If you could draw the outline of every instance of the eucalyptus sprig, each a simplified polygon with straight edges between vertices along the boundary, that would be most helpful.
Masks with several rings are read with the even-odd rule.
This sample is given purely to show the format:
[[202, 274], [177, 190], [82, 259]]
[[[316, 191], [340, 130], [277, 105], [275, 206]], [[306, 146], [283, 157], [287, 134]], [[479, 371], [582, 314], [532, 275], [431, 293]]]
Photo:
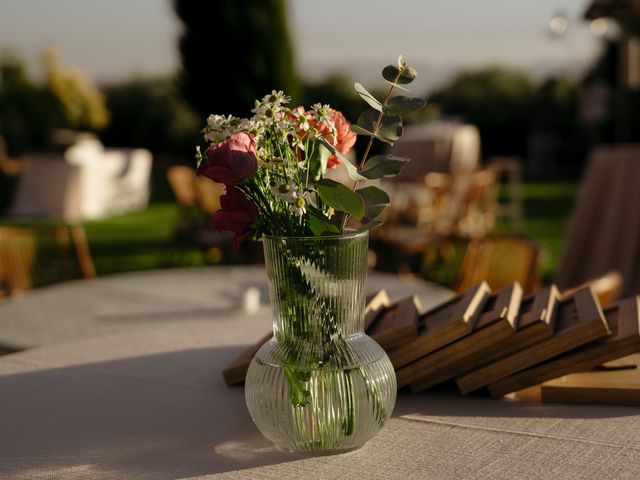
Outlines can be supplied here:
[[380, 101], [357, 81], [353, 88], [370, 107], [359, 116], [356, 124], [351, 125], [350, 130], [357, 134], [371, 137], [362, 156], [356, 167], [327, 142], [321, 140], [321, 144], [340, 159], [353, 183], [350, 188], [329, 179], [322, 179], [317, 182], [319, 192], [327, 188], [327, 193], [322, 200], [329, 205], [345, 213], [341, 222], [340, 232], [343, 231], [350, 216], [360, 220], [363, 228], [369, 228], [380, 223], [375, 220], [390, 203], [388, 195], [380, 188], [373, 186], [358, 189], [360, 181], [396, 176], [410, 159], [390, 154], [384, 154], [368, 157], [375, 140], [391, 145], [401, 137], [403, 129], [402, 116], [425, 107], [426, 99], [401, 95], [392, 96], [395, 89], [409, 91], [403, 85], [411, 83], [417, 76], [416, 70], [408, 66], [401, 54], [396, 65], [387, 65], [382, 71], [382, 77], [389, 87], [384, 99]]

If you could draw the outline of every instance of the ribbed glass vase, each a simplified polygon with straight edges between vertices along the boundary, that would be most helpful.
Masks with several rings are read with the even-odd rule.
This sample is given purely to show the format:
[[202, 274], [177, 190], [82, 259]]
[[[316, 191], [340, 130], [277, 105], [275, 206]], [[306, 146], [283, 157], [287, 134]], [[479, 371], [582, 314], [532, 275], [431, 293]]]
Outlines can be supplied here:
[[393, 368], [384, 350], [364, 333], [364, 290], [367, 267], [368, 236], [366, 232], [326, 237], [265, 237], [263, 241], [270, 294], [274, 318], [274, 337], [259, 350], [253, 359], [246, 377], [245, 392], [247, 407], [258, 429], [279, 447], [290, 451], [323, 454], [337, 453], [357, 449], [374, 436], [389, 418], [396, 400], [396, 380]]

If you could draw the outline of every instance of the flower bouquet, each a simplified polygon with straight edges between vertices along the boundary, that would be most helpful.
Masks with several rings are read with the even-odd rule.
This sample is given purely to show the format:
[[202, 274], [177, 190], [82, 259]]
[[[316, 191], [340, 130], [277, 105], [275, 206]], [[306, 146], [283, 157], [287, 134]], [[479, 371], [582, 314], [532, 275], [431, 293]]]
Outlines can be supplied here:
[[[309, 109], [289, 107], [290, 98], [275, 90], [256, 103], [250, 119], [211, 114], [203, 131], [209, 145], [205, 152], [197, 151], [198, 173], [224, 184], [226, 191], [221, 198], [221, 208], [213, 218], [214, 228], [234, 232], [234, 249], [249, 235], [262, 240], [274, 319], [274, 337], [257, 352], [247, 374], [245, 393], [248, 409], [259, 430], [279, 446], [292, 451], [330, 453], [358, 448], [379, 431], [391, 414], [397, 393], [393, 368], [384, 351], [363, 332], [364, 286], [366, 275], [369, 230], [380, 223], [377, 218], [390, 201], [387, 193], [375, 186], [359, 187], [363, 181], [396, 175], [409, 159], [388, 155], [369, 156], [374, 139], [391, 144], [402, 134], [402, 115], [425, 106], [424, 99], [392, 94], [415, 79], [416, 73], [400, 56], [396, 65], [385, 66], [381, 75], [390, 87], [381, 102], [357, 82], [354, 89], [370, 108], [360, 115], [356, 123], [351, 126], [340, 112], [320, 103]], [[346, 157], [356, 142], [356, 134], [370, 137], [361, 159], [354, 165]], [[350, 180], [347, 185], [325, 177], [328, 169], [345, 168]]]

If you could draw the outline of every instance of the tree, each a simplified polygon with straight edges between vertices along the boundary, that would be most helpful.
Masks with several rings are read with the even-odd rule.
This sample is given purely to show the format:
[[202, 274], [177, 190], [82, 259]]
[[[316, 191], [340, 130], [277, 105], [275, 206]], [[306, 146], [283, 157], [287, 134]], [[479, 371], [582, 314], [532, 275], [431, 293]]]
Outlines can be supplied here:
[[288, 32], [284, 0], [220, 0], [213, 2], [201, 2], [194, 0], [174, 0], [174, 7], [185, 28], [179, 44], [182, 64], [181, 88], [186, 99], [203, 116], [213, 113], [232, 114], [245, 117], [254, 104], [254, 100], [274, 90], [284, 90], [288, 95], [297, 96], [298, 80], [293, 67], [293, 54]]
[[65, 127], [80, 130], [101, 130], [109, 123], [109, 112], [105, 104], [104, 95], [94, 86], [89, 78], [80, 69], [64, 68], [61, 64], [61, 55], [57, 48], [47, 48], [43, 55], [46, 79], [46, 87], [57, 99], [59, 106], [61, 121], [60, 127]]
[[200, 120], [178, 94], [174, 79], [166, 78], [164, 79], [137, 79], [109, 86], [105, 90], [107, 104], [112, 116], [109, 126], [102, 132], [101, 139], [106, 145], [120, 147], [142, 147], [150, 149], [156, 155], [169, 155], [188, 158], [192, 163], [194, 147], [200, 139]]
[[58, 116], [59, 105], [56, 99], [50, 91], [34, 83], [28, 78], [26, 70], [22, 62], [15, 58], [2, 58], [0, 62], [0, 136], [4, 137], [9, 155], [16, 156], [31, 150], [42, 149], [48, 141], [50, 132]]
[[535, 86], [528, 76], [521, 72], [498, 68], [492, 68], [478, 71], [461, 73], [445, 86], [431, 96], [432, 101], [439, 104], [444, 115], [460, 116], [464, 120], [477, 126], [481, 133], [483, 153], [486, 157], [503, 154], [524, 156], [529, 125], [529, 110], [535, 91]]

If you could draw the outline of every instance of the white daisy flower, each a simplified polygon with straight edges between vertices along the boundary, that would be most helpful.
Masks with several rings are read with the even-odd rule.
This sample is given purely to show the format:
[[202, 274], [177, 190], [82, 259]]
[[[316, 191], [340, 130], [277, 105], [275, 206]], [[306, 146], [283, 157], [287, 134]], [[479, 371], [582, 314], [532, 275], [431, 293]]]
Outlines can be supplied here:
[[261, 101], [256, 100], [254, 109], [251, 110], [254, 115], [254, 119], [258, 122], [263, 122], [269, 125], [273, 125], [276, 122], [281, 120], [285, 115], [285, 109], [284, 105], [290, 101], [290, 97], [285, 95], [283, 91], [277, 91], [273, 90], [271, 94], [265, 95]]
[[307, 202], [308, 192], [304, 192], [300, 193], [296, 191], [292, 193], [293, 200], [288, 209], [293, 213], [301, 217], [306, 213]]
[[210, 115], [207, 120], [207, 124], [203, 130], [205, 139], [210, 143], [215, 144], [225, 140], [237, 132], [247, 130], [244, 126], [244, 120], [230, 115], [225, 117], [224, 115]]
[[317, 114], [319, 120], [322, 121], [329, 120], [333, 118], [333, 112], [328, 104], [317, 103], [312, 106], [312, 110]]
[[288, 203], [294, 202], [297, 194], [297, 187], [295, 184], [282, 181], [275, 181], [271, 186], [271, 190], [273, 195], [279, 198]]
[[261, 103], [265, 104], [278, 105], [288, 104], [292, 97], [285, 95], [283, 91], [278, 91], [272, 90], [271, 94], [268, 94], [264, 96]]

